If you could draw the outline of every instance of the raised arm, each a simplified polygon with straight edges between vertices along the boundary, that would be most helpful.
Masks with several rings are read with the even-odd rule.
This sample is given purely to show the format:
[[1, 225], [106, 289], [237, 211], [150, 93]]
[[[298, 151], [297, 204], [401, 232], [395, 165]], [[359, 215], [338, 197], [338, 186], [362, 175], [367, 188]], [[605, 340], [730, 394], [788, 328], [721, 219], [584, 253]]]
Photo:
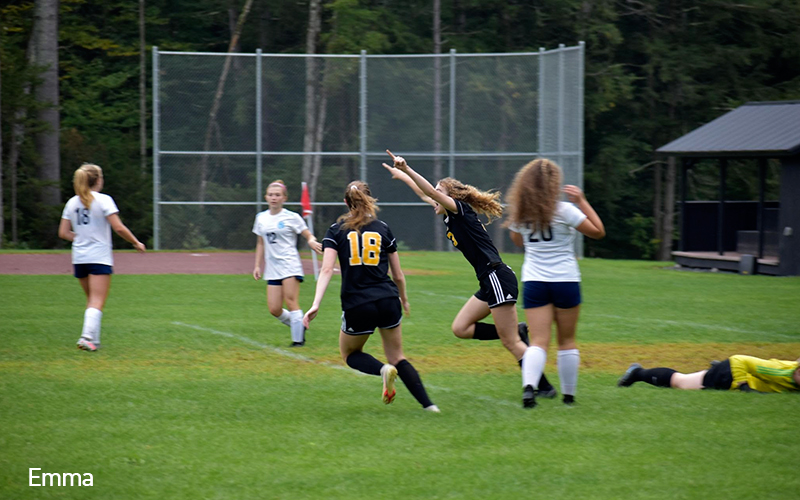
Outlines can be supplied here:
[[392, 157], [394, 164], [394, 168], [402, 172], [407, 175], [419, 191], [415, 190], [420, 197], [425, 196], [431, 199], [436, 203], [441, 205], [451, 212], [457, 212], [457, 206], [454, 199], [446, 194], [436, 190], [430, 182], [421, 175], [414, 171], [407, 163], [404, 158], [395, 155], [388, 150], [385, 151]]
[[397, 286], [402, 306], [406, 315], [410, 315], [410, 304], [408, 300], [405, 277], [400, 265], [400, 261], [398, 252], [391, 252], [388, 256], [389, 265], [393, 280]]
[[121, 237], [133, 245], [134, 248], [140, 253], [145, 253], [146, 248], [121, 221], [117, 213], [106, 216], [113, 230]]
[[325, 248], [323, 255], [323, 260], [316, 287], [314, 300], [312, 305], [304, 316], [303, 323], [306, 328], [309, 328], [310, 323], [316, 316], [319, 310], [322, 298], [323, 298], [332, 276], [335, 262], [338, 254], [335, 248]]
[[422, 201], [431, 205], [435, 204], [434, 200], [428, 196], [424, 194], [414, 181], [405, 173], [383, 162], [382, 166], [391, 173], [393, 179], [398, 179], [405, 183], [408, 187], [412, 189], [415, 193]]
[[565, 185], [563, 189], [569, 201], [575, 204], [587, 217], [576, 229], [583, 234], [594, 239], [601, 239], [606, 235], [603, 223], [595, 211], [588, 202], [583, 192], [578, 186], [570, 185]]

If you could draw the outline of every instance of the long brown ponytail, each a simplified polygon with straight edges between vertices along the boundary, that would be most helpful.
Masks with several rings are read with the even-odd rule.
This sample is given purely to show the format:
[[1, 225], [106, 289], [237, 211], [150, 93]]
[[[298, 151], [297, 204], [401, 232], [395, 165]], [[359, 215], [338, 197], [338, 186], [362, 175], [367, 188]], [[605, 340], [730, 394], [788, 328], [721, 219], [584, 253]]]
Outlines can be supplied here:
[[350, 209], [349, 213], [341, 215], [337, 220], [343, 229], [348, 230], [354, 229], [358, 231], [365, 225], [375, 219], [376, 214], [379, 209], [377, 206], [377, 199], [373, 198], [368, 185], [364, 181], [356, 180], [347, 185], [345, 192], [345, 201]]
[[80, 199], [82, 203], [87, 209], [91, 208], [91, 204], [94, 198], [91, 193], [91, 188], [95, 186], [102, 177], [102, 169], [98, 166], [94, 164], [85, 163], [74, 172], [73, 185], [75, 193]]

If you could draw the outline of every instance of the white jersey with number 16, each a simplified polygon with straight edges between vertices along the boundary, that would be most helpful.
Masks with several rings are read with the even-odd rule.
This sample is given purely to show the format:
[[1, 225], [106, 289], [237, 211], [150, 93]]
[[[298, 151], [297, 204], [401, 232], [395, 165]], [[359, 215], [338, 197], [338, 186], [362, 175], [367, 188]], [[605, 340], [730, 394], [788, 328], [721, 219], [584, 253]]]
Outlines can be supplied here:
[[72, 197], [67, 203], [62, 213], [62, 219], [70, 220], [75, 237], [72, 243], [72, 264], [100, 264], [113, 266], [111, 227], [106, 217], [119, 211], [113, 199], [108, 195], [92, 191], [94, 200], [88, 210], [77, 195]]

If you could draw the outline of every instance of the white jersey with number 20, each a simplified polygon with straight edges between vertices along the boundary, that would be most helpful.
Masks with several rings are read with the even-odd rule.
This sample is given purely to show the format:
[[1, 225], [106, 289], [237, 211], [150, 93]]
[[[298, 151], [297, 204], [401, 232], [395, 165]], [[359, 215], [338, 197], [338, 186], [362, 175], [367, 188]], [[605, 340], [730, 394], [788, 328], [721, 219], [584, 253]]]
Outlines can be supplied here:
[[112, 197], [105, 194], [92, 191], [94, 199], [89, 210], [85, 207], [78, 196], [73, 196], [67, 203], [62, 213], [62, 219], [70, 220], [75, 237], [72, 243], [72, 264], [100, 264], [113, 266], [111, 227], [106, 217], [119, 211]]
[[297, 246], [297, 235], [308, 229], [306, 223], [298, 213], [283, 209], [278, 214], [273, 215], [267, 210], [260, 213], [256, 216], [252, 232], [259, 236], [263, 239], [265, 250], [265, 267], [263, 279], [268, 280], [284, 279], [293, 276], [303, 276], [303, 270]]
[[522, 281], [565, 282], [580, 282], [580, 273], [575, 255], [574, 243], [576, 234], [576, 228], [586, 219], [586, 215], [571, 203], [558, 201], [550, 227], [543, 230], [514, 224], [509, 227], [512, 231], [520, 233], [524, 242], [524, 261], [522, 271]]

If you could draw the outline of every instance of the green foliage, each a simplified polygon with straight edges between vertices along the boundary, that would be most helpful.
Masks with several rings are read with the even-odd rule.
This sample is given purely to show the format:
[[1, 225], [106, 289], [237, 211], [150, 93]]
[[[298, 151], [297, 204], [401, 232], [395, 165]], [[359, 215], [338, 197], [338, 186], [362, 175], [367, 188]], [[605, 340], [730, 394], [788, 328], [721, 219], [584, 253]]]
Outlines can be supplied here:
[[[463, 0], [442, 2], [443, 52], [455, 47], [460, 52], [516, 52], [586, 41], [585, 88], [585, 183], [587, 194], [609, 229], [607, 239], [586, 245], [592, 255], [638, 258], [641, 254], [628, 223], [637, 214], [652, 218], [654, 185], [650, 169], [636, 170], [654, 160], [654, 149], [749, 100], [800, 99], [800, 30], [800, 4], [791, 0], [745, 0], [737, 2], [574, 0], [515, 1]], [[94, 161], [105, 168], [108, 191], [120, 205], [122, 217], [144, 241], [152, 231], [151, 175], [139, 170], [138, 3], [120, 1], [62, 0], [59, 28], [62, 142], [62, 197], [71, 196], [71, 172], [84, 161]], [[56, 224], [32, 200], [37, 199], [36, 167], [38, 160], [31, 136], [40, 126], [33, 117], [39, 104], [23, 89], [35, 83], [39, 68], [29, 68], [25, 55], [32, 24], [32, 0], [0, 6], [0, 59], [2, 63], [2, 137], [7, 160], [13, 123], [22, 122], [26, 132], [19, 165], [20, 235], [32, 247], [40, 246], [39, 230]], [[432, 51], [432, 9], [430, 1], [325, 0], [323, 4], [319, 51], [330, 53], [420, 53]], [[217, 0], [151, 0], [146, 4], [147, 50], [156, 45], [165, 50], [226, 51], [230, 37], [229, 9], [241, 9], [243, 3]], [[304, 52], [308, 3], [258, 0], [246, 22], [240, 43], [242, 52]], [[354, 85], [357, 65], [341, 61], [324, 65], [324, 79], [330, 102], [325, 148], [336, 150], [356, 150], [358, 125], [357, 106], [344, 90]], [[537, 100], [531, 89], [487, 86], [505, 75], [503, 66], [471, 74], [468, 90], [482, 96], [487, 108], [506, 110], [504, 127], [519, 127]], [[276, 119], [265, 125], [265, 146], [270, 149], [295, 140], [293, 134], [303, 130], [302, 91], [295, 102], [281, 111], [266, 97], [265, 112]], [[415, 77], [419, 69], [397, 65], [384, 69], [385, 86], [405, 91], [411, 104], [430, 95], [430, 85]], [[223, 125], [235, 131], [221, 142], [228, 145], [250, 133], [253, 103], [242, 99], [231, 103]], [[458, 131], [458, 141], [468, 147], [504, 147], [502, 129], [487, 119], [483, 127]], [[207, 107], [185, 106], [172, 118], [184, 128], [174, 128], [176, 140], [203, 140], [196, 124], [205, 122]], [[730, 197], [754, 199], [753, 165], [729, 168]], [[411, 123], [432, 112], [429, 106], [408, 105], [373, 121], [370, 133], [386, 128], [390, 119]], [[706, 197], [716, 183], [716, 169], [695, 169], [689, 186], [696, 197]], [[183, 87], [189, 104], [199, 88], [213, 87], [217, 80], [186, 74], [182, 80], [164, 83]], [[266, 72], [267, 90], [281, 91], [297, 85]], [[431, 143], [430, 132], [419, 128], [408, 135], [409, 146]], [[357, 170], [349, 159], [329, 163], [341, 176]], [[771, 197], [777, 196], [777, 171], [771, 165], [768, 183]], [[222, 194], [225, 188], [209, 179], [209, 192]], [[231, 79], [230, 86], [250, 85], [249, 78]], [[4, 203], [10, 201], [10, 185], [4, 177]], [[6, 231], [10, 231], [9, 209], [5, 209]], [[292, 160], [274, 160], [279, 169]], [[371, 99], [371, 110], [382, 105]]]

